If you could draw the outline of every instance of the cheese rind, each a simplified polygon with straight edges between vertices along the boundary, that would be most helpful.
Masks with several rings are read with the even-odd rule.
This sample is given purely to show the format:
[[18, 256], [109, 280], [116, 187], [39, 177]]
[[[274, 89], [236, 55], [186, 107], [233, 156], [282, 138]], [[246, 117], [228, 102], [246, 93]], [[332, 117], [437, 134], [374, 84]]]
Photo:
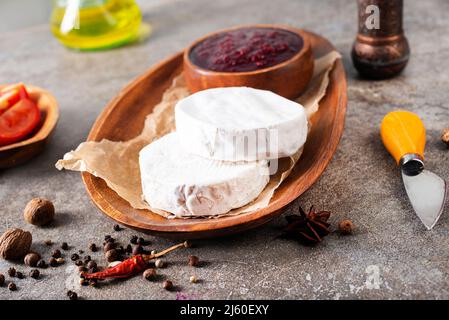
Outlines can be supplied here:
[[212, 160], [191, 154], [180, 144], [179, 134], [175, 132], [167, 135], [152, 143], [141, 150], [139, 156], [143, 194], [144, 198], [152, 208], [168, 211], [179, 217], [186, 216], [206, 216], [223, 214], [235, 208], [242, 207], [256, 198], [266, 186], [269, 180], [269, 171], [267, 161], [259, 161], [239, 163]]
[[293, 155], [303, 146], [307, 138], [308, 126], [305, 109], [299, 104], [269, 91], [243, 87], [229, 87], [203, 90], [179, 101], [175, 108], [176, 129], [183, 144], [188, 145], [191, 152], [211, 159], [230, 161], [249, 161], [280, 158]]

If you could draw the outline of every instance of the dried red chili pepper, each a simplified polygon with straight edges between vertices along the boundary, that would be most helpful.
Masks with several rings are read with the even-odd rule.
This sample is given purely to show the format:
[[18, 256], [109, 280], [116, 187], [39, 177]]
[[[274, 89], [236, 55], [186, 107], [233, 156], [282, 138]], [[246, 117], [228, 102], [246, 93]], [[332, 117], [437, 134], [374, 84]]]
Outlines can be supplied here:
[[147, 262], [151, 260], [159, 257], [179, 248], [188, 246], [188, 242], [186, 242], [173, 246], [165, 250], [155, 254], [145, 255], [137, 255], [132, 257], [113, 267], [107, 269], [103, 271], [94, 273], [90, 273], [82, 272], [81, 276], [86, 279], [98, 279], [96, 280], [112, 279], [127, 278], [137, 274], [143, 271], [147, 268]]
[[127, 278], [140, 272], [146, 269], [146, 263], [141, 255], [137, 255], [124, 261], [116, 266], [109, 268], [103, 271], [89, 274], [84, 272], [80, 274], [86, 279], [98, 279], [98, 280], [118, 278]]

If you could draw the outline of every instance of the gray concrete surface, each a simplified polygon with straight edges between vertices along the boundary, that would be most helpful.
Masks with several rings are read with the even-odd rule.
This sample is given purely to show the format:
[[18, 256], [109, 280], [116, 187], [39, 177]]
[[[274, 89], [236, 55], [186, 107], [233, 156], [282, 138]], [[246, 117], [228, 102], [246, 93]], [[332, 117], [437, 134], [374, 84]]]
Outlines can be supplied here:
[[[433, 231], [427, 232], [412, 210], [404, 192], [398, 171], [389, 155], [385, 152], [379, 138], [379, 124], [384, 114], [397, 108], [406, 108], [419, 114], [424, 120], [428, 130], [427, 167], [449, 180], [449, 152], [439, 140], [440, 131], [449, 124], [449, 110], [446, 104], [449, 99], [449, 41], [447, 37], [449, 4], [446, 0], [406, 1], [405, 23], [412, 50], [412, 59], [404, 74], [392, 80], [375, 82], [358, 79], [349, 59], [349, 53], [356, 30], [356, 6], [353, 0], [291, 1], [232, 0], [218, 1], [147, 1], [143, 7], [146, 20], [153, 24], [154, 33], [147, 43], [105, 52], [83, 54], [67, 50], [55, 41], [45, 25], [0, 34], [0, 83], [23, 81], [46, 88], [55, 94], [61, 105], [61, 118], [53, 138], [44, 153], [28, 164], [0, 173], [0, 233], [9, 227], [20, 227], [32, 231], [34, 238], [33, 249], [49, 255], [43, 243], [45, 239], [69, 242], [73, 249], [85, 249], [92, 240], [99, 244], [105, 234], [112, 234], [124, 242], [135, 232], [128, 230], [116, 234], [112, 229], [114, 222], [100, 213], [91, 202], [77, 173], [57, 171], [54, 167], [56, 160], [85, 139], [93, 122], [107, 102], [128, 82], [158, 61], [178, 51], [206, 32], [242, 23], [271, 22], [286, 23], [312, 30], [330, 39], [343, 55], [349, 83], [349, 101], [345, 132], [333, 160], [319, 181], [306, 193], [286, 209], [285, 213], [297, 211], [298, 204], [307, 207], [311, 205], [334, 212], [331, 220], [334, 224], [342, 218], [351, 218], [357, 227], [355, 235], [345, 238], [332, 233], [321, 245], [310, 248], [294, 242], [275, 238], [284, 222], [282, 216], [261, 228], [228, 238], [199, 241], [197, 248], [173, 254], [168, 259], [172, 264], [161, 272], [177, 285], [180, 292], [167, 292], [161, 289], [161, 282], [149, 283], [138, 277], [125, 281], [115, 281], [96, 289], [83, 287], [75, 290], [85, 299], [173, 299], [186, 297], [192, 299], [248, 299], [261, 298], [284, 299], [349, 299], [353, 298], [384, 299], [449, 299], [449, 212], [445, 213]], [[44, 277], [37, 282], [32, 279], [17, 280], [18, 291], [12, 292], [0, 286], [0, 299], [65, 299], [65, 290], [72, 288], [75, 274], [68, 263], [60, 268], [43, 270]], [[53, 226], [45, 228], [30, 227], [22, 220], [22, 211], [27, 201], [37, 196], [53, 199], [58, 211], [58, 218]], [[208, 263], [201, 268], [191, 270], [184, 262], [192, 252]], [[174, 242], [149, 236], [151, 247], [160, 249]], [[187, 281], [193, 273], [203, 282], [193, 285]], [[0, 261], [0, 272], [5, 272], [11, 263]], [[28, 271], [26, 266], [18, 266], [19, 270]], [[94, 258], [102, 261], [99, 253]]]

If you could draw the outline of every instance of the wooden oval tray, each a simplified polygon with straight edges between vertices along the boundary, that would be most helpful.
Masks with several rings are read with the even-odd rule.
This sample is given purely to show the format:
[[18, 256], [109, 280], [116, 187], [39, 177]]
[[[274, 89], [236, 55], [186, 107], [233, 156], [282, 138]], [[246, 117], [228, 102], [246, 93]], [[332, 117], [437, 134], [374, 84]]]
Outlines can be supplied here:
[[[215, 237], [239, 232], [262, 225], [281, 213], [281, 209], [305, 192], [320, 176], [333, 156], [343, 132], [347, 100], [347, 87], [344, 69], [341, 59], [337, 61], [330, 75], [330, 81], [326, 95], [321, 101], [319, 111], [312, 117], [312, 127], [302, 157], [290, 175], [276, 191], [269, 205], [260, 210], [235, 216], [223, 217], [215, 219], [167, 219], [150, 211], [134, 209], [107, 186], [103, 180], [88, 173], [82, 174], [87, 190], [95, 204], [107, 215], [123, 225], [145, 232], [166, 237], [183, 239]], [[182, 52], [154, 66], [121, 91], [108, 105], [96, 121], [88, 137], [88, 141], [99, 141], [105, 138], [115, 141], [128, 140], [138, 135], [143, 128], [145, 118], [160, 101], [163, 93], [171, 84], [173, 79], [182, 72]], [[306, 33], [310, 36], [314, 57], [320, 57], [334, 49], [329, 41], [313, 33]]]

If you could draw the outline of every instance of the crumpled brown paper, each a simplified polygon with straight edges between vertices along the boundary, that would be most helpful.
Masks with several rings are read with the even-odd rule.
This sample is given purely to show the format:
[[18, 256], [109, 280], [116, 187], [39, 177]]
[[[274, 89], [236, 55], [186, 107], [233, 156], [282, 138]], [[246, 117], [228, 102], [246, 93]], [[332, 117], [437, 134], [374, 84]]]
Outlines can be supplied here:
[[[170, 132], [175, 131], [174, 108], [176, 102], [190, 94], [185, 85], [183, 76], [181, 75], [174, 79], [172, 86], [164, 93], [162, 100], [146, 118], [144, 128], [140, 135], [128, 141], [116, 142], [105, 139], [99, 142], [82, 142], [75, 151], [71, 151], [65, 154], [63, 159], [56, 162], [56, 168], [60, 170], [64, 169], [84, 172], [88, 172], [95, 176], [103, 179], [111, 189], [137, 209], [147, 209], [168, 218], [174, 218], [174, 214], [152, 208], [143, 200], [138, 159], [139, 151], [146, 145]], [[328, 54], [316, 60], [314, 74], [307, 90], [297, 101], [305, 107], [309, 120], [319, 107], [319, 102], [325, 94], [329, 81], [329, 73], [337, 59], [342, 58], [338, 52], [333, 51]], [[267, 206], [275, 190], [288, 176], [302, 153], [302, 149], [292, 157], [280, 159], [278, 172], [271, 177], [267, 186], [256, 200], [245, 206], [233, 210], [223, 215], [235, 215], [256, 210]]]

